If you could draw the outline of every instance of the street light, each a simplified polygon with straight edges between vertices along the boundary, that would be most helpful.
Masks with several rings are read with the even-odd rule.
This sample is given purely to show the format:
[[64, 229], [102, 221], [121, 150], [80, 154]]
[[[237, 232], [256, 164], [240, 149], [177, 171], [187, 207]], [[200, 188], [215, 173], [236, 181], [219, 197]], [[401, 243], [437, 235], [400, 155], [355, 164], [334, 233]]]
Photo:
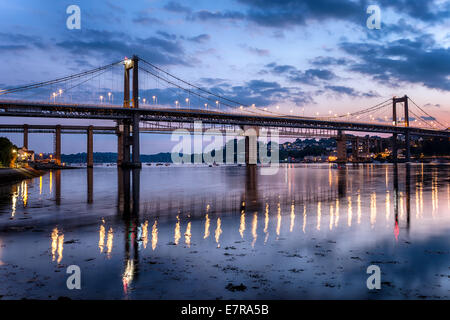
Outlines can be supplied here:
[[190, 102], [189, 98], [186, 98], [185, 100], [188, 106], [189, 108], [190, 106]]
[[176, 107], [177, 108], [178, 108], [179, 102], [178, 100], [175, 101]]
[[100, 100], [102, 105], [103, 99], [104, 98], [103, 95], [100, 95]]

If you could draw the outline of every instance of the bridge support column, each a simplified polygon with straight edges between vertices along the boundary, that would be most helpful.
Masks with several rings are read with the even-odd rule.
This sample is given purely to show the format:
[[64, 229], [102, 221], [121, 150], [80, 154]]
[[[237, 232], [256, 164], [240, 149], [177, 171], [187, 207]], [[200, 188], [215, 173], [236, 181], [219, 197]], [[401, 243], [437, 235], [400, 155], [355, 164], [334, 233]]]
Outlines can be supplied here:
[[353, 162], [355, 162], [359, 161], [359, 138], [357, 137], [353, 140], [352, 141], [352, 156]]
[[370, 153], [370, 138], [368, 137], [364, 139], [364, 143], [363, 144], [364, 148], [363, 152], [367, 158]]
[[245, 162], [246, 166], [256, 166], [258, 158], [258, 145], [257, 147], [258, 141], [257, 142], [258, 133], [258, 128], [256, 127], [250, 127], [244, 126], [245, 144]]
[[94, 164], [93, 153], [93, 126], [89, 126], [87, 132], [87, 166], [88, 168], [92, 168]]
[[336, 138], [337, 146], [337, 162], [342, 163], [346, 163], [347, 161], [346, 139], [342, 131], [339, 131], [338, 136], [337, 140]]
[[392, 161], [395, 163], [397, 163], [397, 155], [398, 151], [397, 140], [397, 135], [395, 132], [392, 136]]
[[27, 149], [28, 151], [28, 126], [26, 123], [23, 128], [24, 132], [23, 130], [23, 147]]
[[405, 134], [405, 143], [406, 153], [405, 158], [406, 156], [406, 162], [410, 162], [411, 158], [410, 149], [410, 134], [408, 129]]
[[55, 153], [55, 163], [58, 165], [62, 164], [61, 163], [61, 126], [59, 125], [56, 126], [55, 135], [55, 143], [54, 147]]
[[117, 128], [116, 126], [117, 144], [117, 155], [118, 153], [117, 160], [117, 166], [121, 166], [123, 162], [123, 153], [124, 149], [123, 145], [124, 141], [123, 136], [123, 125], [122, 125], [118, 123]]
[[123, 157], [122, 166], [126, 166], [125, 167], [129, 166], [130, 162], [130, 138], [131, 140], [130, 133], [130, 125], [129, 121], [125, 120], [123, 126], [123, 135], [122, 139], [123, 153]]

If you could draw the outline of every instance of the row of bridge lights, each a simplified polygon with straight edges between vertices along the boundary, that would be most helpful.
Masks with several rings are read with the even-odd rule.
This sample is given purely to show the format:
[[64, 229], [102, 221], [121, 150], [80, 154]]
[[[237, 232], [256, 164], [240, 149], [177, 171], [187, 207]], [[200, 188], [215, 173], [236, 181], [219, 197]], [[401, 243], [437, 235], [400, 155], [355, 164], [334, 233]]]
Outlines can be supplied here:
[[[50, 98], [55, 102], [57, 97], [62, 96], [63, 90], [59, 89], [57, 92], [53, 92]], [[112, 103], [114, 96], [111, 91], [107, 93], [109, 103]], [[153, 95], [152, 98], [153, 104], [157, 104], [158, 100], [157, 96]], [[185, 101], [189, 109], [190, 107], [190, 99], [186, 97]], [[373, 115], [369, 115], [370, 121], [376, 121], [375, 117]], [[176, 109], [181, 105], [177, 99], [175, 102]], [[220, 109], [220, 103], [217, 99], [215, 102], [218, 109]], [[101, 95], [99, 97], [101, 103], [103, 103], [104, 97], [105, 96]], [[418, 126], [423, 124], [416, 119], [414, 121], [416, 124], [418, 121]], [[242, 111], [245, 108], [242, 105], [238, 108]], [[329, 110], [328, 113], [331, 118], [332, 114], [332, 110]], [[208, 105], [206, 102], [204, 105], [206, 110], [208, 109]], [[146, 98], [143, 98], [143, 103], [146, 104], [147, 100]], [[430, 123], [436, 128], [436, 124], [433, 122]], [[321, 114], [318, 112], [315, 113], [317, 117]], [[256, 108], [255, 104], [252, 104], [251, 107]], [[279, 110], [279, 105], [276, 105], [276, 109]], [[305, 108], [302, 108], [304, 117]], [[290, 113], [293, 114], [293, 109], [290, 109]], [[267, 107], [264, 107], [264, 111], [267, 111]], [[383, 118], [387, 121], [387, 115]], [[334, 114], [334, 118], [338, 116], [337, 114]], [[350, 117], [350, 113], [347, 113], [347, 116]], [[360, 115], [355, 118], [360, 119]], [[392, 124], [395, 125], [395, 121], [393, 121]], [[401, 122], [403, 118], [400, 118]]]

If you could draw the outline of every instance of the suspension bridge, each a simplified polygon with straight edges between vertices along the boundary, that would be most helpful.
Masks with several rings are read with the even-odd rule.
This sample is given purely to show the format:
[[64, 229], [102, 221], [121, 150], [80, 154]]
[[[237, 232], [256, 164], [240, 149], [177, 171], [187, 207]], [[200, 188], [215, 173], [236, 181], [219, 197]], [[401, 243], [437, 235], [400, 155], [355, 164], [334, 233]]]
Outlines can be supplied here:
[[334, 113], [330, 110], [326, 116], [300, 116], [292, 109], [285, 113], [277, 106], [258, 106], [231, 99], [217, 89], [208, 89], [184, 80], [137, 56], [133, 56], [104, 66], [52, 80], [7, 88], [0, 90], [0, 116], [7, 117], [107, 120], [114, 121], [114, 126], [30, 125], [0, 124], [0, 132], [24, 132], [24, 146], [28, 147], [28, 133], [50, 132], [55, 134], [55, 159], [59, 164], [61, 156], [61, 133], [87, 133], [87, 142], [88, 166], [93, 166], [93, 134], [117, 134], [118, 165], [125, 167], [140, 167], [140, 133], [167, 133], [177, 129], [185, 129], [189, 132], [195, 132], [194, 123], [199, 121], [208, 128], [241, 132], [245, 138], [246, 164], [257, 164], [256, 148], [250, 147], [252, 134], [247, 134], [250, 128], [257, 134], [261, 128], [278, 131], [285, 136], [327, 136], [336, 138], [339, 161], [346, 162], [347, 155], [346, 148], [347, 132], [363, 132], [371, 134], [387, 134], [392, 135], [391, 145], [394, 162], [397, 158], [398, 136], [404, 136], [406, 161], [410, 161], [410, 137], [433, 137], [450, 138], [449, 128], [407, 96], [390, 98], [371, 107], [366, 107], [354, 112], [342, 114]]

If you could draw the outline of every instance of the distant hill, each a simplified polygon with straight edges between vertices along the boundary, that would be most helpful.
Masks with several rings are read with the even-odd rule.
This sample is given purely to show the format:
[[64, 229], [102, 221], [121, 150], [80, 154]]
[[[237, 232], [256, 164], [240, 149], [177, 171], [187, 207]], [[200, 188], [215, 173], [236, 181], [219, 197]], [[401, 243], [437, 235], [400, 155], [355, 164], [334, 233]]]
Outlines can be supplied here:
[[[94, 163], [113, 163], [117, 162], [117, 153], [107, 152], [94, 152]], [[141, 162], [171, 162], [171, 154], [167, 152], [168, 153], [160, 153], [152, 155], [141, 155]], [[68, 154], [61, 154], [61, 161], [67, 163], [86, 163], [87, 159], [87, 155], [84, 151], [83, 153], [72, 154], [66, 155]]]

